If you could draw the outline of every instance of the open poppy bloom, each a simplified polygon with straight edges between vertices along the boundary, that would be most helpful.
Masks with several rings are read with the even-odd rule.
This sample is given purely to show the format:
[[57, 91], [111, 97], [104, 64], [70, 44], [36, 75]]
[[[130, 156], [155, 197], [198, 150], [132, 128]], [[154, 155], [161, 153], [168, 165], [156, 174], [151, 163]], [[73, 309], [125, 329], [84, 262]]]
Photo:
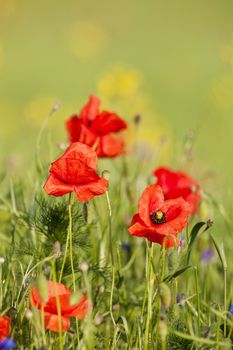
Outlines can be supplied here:
[[[43, 307], [44, 311], [44, 316], [45, 328], [58, 333], [61, 326], [61, 332], [66, 332], [70, 327], [70, 317], [74, 317], [79, 319], [83, 319], [87, 314], [90, 306], [86, 296], [83, 296], [80, 302], [74, 305], [70, 305], [70, 299], [72, 292], [67, 288], [63, 284], [51, 281], [47, 281], [48, 287], [48, 299], [46, 303], [43, 303], [39, 296], [37, 288], [33, 288], [31, 295], [31, 305], [39, 309]], [[59, 308], [60, 310], [60, 318], [59, 315]]]
[[7, 316], [3, 316], [1, 317], [0, 318], [0, 342], [7, 338], [10, 332], [10, 318]]
[[108, 183], [106, 179], [99, 176], [96, 171], [97, 165], [97, 156], [94, 150], [82, 143], [77, 142], [70, 145], [62, 156], [52, 163], [50, 169], [50, 175], [45, 183], [44, 188], [49, 195], [60, 196], [73, 192], [77, 198], [81, 202], [90, 200], [93, 196], [100, 195], [106, 192]]
[[124, 140], [112, 136], [113, 133], [117, 133], [121, 130], [127, 128], [126, 122], [113, 112], [105, 111], [99, 111], [100, 100], [94, 96], [90, 96], [88, 103], [83, 107], [78, 115], [74, 115], [66, 122], [66, 126], [69, 136], [70, 142], [81, 142], [87, 145], [95, 148], [98, 157], [115, 157], [125, 152]]
[[176, 172], [169, 169], [165, 167], [161, 167], [156, 169], [153, 173], [157, 178], [157, 184], [161, 186], [165, 197], [165, 199], [173, 199], [181, 197], [189, 203], [192, 214], [196, 212], [198, 208], [201, 198], [200, 191], [200, 187], [198, 183], [193, 179], [186, 174], [182, 172]]
[[159, 185], [154, 184], [148, 186], [141, 195], [138, 206], [138, 213], [133, 217], [131, 226], [128, 230], [131, 235], [147, 238], [150, 241], [163, 245], [168, 248], [169, 247], [178, 246], [179, 240], [177, 237], [177, 233], [181, 232], [186, 225], [190, 214], [189, 204], [182, 198], [167, 200], [164, 199], [164, 195], [162, 189]]

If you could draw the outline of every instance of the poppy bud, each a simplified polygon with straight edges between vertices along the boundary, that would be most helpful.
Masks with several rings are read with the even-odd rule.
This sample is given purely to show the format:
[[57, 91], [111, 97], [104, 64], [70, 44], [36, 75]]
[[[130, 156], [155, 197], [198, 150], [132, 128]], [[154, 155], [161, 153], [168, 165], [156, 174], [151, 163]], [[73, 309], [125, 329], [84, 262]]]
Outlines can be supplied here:
[[81, 292], [77, 291], [77, 292], [72, 293], [70, 297], [70, 306], [72, 306], [79, 303], [82, 297], [82, 296]]
[[168, 332], [167, 324], [165, 319], [162, 315], [158, 323], [158, 332], [163, 342], [166, 339]]
[[108, 180], [110, 179], [110, 172], [108, 170], [104, 170], [102, 173], [102, 177]]
[[169, 308], [169, 307], [171, 303], [171, 292], [169, 288], [166, 283], [161, 283], [159, 286], [159, 293], [162, 304], [166, 309]]
[[25, 313], [25, 317], [28, 319], [32, 319], [33, 315], [32, 311], [29, 309], [27, 309]]
[[56, 240], [53, 245], [53, 252], [56, 258], [59, 258], [61, 255], [61, 246], [60, 241]]
[[87, 263], [84, 261], [80, 263], [79, 267], [82, 272], [87, 272], [89, 267]]
[[113, 307], [114, 312], [115, 311], [119, 311], [120, 309], [120, 304], [114, 304]]
[[59, 102], [55, 102], [52, 108], [54, 112], [55, 111], [56, 111], [60, 109], [61, 105]]
[[103, 316], [98, 314], [97, 314], [94, 319], [94, 322], [96, 326], [100, 325], [103, 321]]
[[142, 115], [138, 114], [134, 116], [133, 120], [135, 125], [136, 125], [140, 124], [141, 120], [141, 116]]
[[47, 302], [49, 297], [48, 286], [47, 281], [43, 274], [41, 274], [38, 276], [37, 283], [37, 290], [40, 298], [43, 303], [45, 303]]

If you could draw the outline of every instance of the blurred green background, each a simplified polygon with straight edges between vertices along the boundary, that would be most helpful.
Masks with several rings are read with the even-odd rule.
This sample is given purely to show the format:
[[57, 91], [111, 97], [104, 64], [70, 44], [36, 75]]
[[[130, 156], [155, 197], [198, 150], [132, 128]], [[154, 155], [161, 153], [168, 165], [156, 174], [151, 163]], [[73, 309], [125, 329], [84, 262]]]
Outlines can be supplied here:
[[13, 167], [24, 171], [33, 158], [39, 126], [55, 101], [59, 101], [62, 107], [51, 119], [43, 146], [46, 151], [46, 145], [66, 141], [66, 133], [63, 127], [64, 121], [73, 113], [78, 112], [90, 93], [94, 93], [103, 99], [103, 105], [118, 112], [129, 121], [137, 112], [142, 115], [141, 137], [155, 147], [164, 134], [167, 138], [170, 146], [165, 161], [174, 160], [177, 152], [181, 152], [186, 133], [194, 132], [195, 171], [197, 175], [212, 172], [228, 189], [233, 173], [233, 163], [230, 158], [233, 142], [233, 1], [206, 0], [202, 1], [179, 0], [175, 1], [149, 0], [142, 1], [136, 0], [100, 1], [80, 0], [58, 1], [0, 0], [0, 160], [3, 167]]

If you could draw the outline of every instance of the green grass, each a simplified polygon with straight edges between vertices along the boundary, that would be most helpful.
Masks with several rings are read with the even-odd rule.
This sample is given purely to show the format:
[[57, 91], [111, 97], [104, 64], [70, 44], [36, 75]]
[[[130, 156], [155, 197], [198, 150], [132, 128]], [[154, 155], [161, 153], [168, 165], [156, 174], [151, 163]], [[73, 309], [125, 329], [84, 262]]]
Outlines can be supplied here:
[[[181, 249], [176, 248], [164, 249], [156, 244], [150, 245], [145, 239], [130, 236], [127, 232], [132, 215], [136, 212], [138, 199], [145, 186], [152, 181], [148, 164], [153, 168], [156, 163], [155, 155], [149, 161], [138, 158], [138, 151], [117, 159], [99, 161], [100, 171], [108, 170], [110, 178], [109, 197], [105, 195], [96, 198], [88, 203], [82, 204], [72, 197], [65, 196], [61, 198], [48, 197], [42, 187], [48, 173], [49, 165], [41, 155], [40, 167], [20, 178], [11, 180], [6, 173], [2, 172], [0, 204], [1, 239], [0, 254], [4, 259], [0, 264], [1, 288], [1, 313], [11, 315], [11, 336], [17, 343], [17, 348], [26, 349], [128, 349], [231, 349], [233, 324], [228, 315], [229, 306], [232, 301], [232, 284], [233, 266], [231, 262], [231, 252], [232, 246], [231, 233], [232, 221], [226, 209], [202, 188], [203, 195], [202, 208], [199, 214], [190, 219], [189, 226], [182, 234], [186, 237], [185, 246]], [[51, 280], [61, 280], [69, 288], [87, 294], [93, 305], [93, 310], [87, 318], [78, 322], [78, 332], [74, 320], [69, 331], [61, 336], [43, 329], [39, 313], [34, 310], [30, 313], [29, 295], [33, 286], [42, 284], [40, 275]], [[215, 254], [207, 263], [200, 256], [206, 248], [211, 248]], [[72, 246], [67, 246], [67, 235], [72, 236]], [[214, 220], [214, 225], [209, 225], [208, 219]], [[212, 214], [210, 218], [206, 212], [206, 207]]]

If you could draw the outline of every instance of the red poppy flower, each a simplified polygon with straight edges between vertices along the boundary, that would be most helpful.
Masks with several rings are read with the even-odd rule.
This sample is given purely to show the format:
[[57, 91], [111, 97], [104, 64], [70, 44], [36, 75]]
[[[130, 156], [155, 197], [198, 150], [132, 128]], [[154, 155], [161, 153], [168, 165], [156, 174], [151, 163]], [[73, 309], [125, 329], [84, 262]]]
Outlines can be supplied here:
[[[67, 288], [63, 284], [51, 281], [47, 281], [48, 287], [48, 298], [47, 302], [43, 304], [39, 296], [37, 288], [33, 288], [31, 295], [31, 304], [39, 309], [43, 306], [44, 312], [44, 320], [46, 329], [48, 329], [55, 332], [59, 332], [59, 322], [61, 325], [61, 331], [66, 332], [70, 327], [70, 317], [74, 317], [79, 319], [83, 319], [87, 314], [88, 310], [91, 306], [88, 301], [86, 296], [83, 296], [80, 302], [74, 305], [70, 305], [70, 299], [72, 292]], [[61, 318], [59, 316], [59, 310], [60, 308]]]
[[77, 142], [71, 144], [67, 149], [63, 155], [51, 164], [50, 175], [45, 183], [44, 188], [49, 195], [60, 196], [72, 192], [74, 192], [79, 201], [89, 201], [93, 196], [100, 195], [106, 192], [108, 184], [107, 180], [101, 177], [96, 173], [97, 163], [97, 156], [94, 150], [82, 143]]
[[153, 174], [157, 177], [157, 184], [162, 187], [164, 193], [165, 199], [173, 199], [181, 197], [189, 203], [192, 214], [198, 210], [199, 203], [201, 199], [200, 191], [200, 187], [198, 183], [193, 179], [186, 174], [182, 172], [175, 172], [169, 169], [164, 167], [159, 167], [161, 168], [156, 169]]
[[151, 241], [161, 245], [165, 244], [166, 248], [178, 245], [179, 241], [177, 237], [177, 233], [182, 231], [187, 224], [188, 218], [190, 214], [190, 209], [188, 203], [182, 198], [173, 199], [169, 200], [165, 200], [161, 187], [155, 184], [148, 186], [143, 192], [139, 201], [138, 212], [133, 218], [132, 225], [128, 230], [131, 235], [140, 237], [144, 237]]
[[10, 318], [7, 316], [3, 316], [1, 317], [0, 318], [0, 341], [1, 341], [8, 337], [9, 336], [10, 328]]
[[94, 96], [90, 96], [88, 103], [80, 111], [79, 115], [73, 115], [66, 123], [66, 127], [69, 134], [70, 142], [82, 142], [89, 146], [94, 146], [98, 157], [115, 157], [121, 154], [125, 153], [124, 142], [123, 140], [112, 136], [113, 133], [117, 133], [121, 130], [127, 128], [126, 122], [113, 112], [104, 111], [100, 112], [99, 110], [100, 100]]

